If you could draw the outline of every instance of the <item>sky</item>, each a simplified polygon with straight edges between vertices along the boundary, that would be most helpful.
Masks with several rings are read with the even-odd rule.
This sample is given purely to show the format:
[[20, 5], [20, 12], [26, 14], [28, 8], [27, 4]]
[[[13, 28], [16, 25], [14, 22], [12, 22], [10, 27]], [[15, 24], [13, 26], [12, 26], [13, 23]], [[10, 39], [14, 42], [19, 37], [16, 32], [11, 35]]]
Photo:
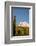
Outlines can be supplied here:
[[24, 7], [13, 7], [13, 16], [16, 16], [16, 24], [19, 24], [21, 22], [25, 22], [29, 23], [29, 8], [24, 8], [26, 7], [22, 8]]

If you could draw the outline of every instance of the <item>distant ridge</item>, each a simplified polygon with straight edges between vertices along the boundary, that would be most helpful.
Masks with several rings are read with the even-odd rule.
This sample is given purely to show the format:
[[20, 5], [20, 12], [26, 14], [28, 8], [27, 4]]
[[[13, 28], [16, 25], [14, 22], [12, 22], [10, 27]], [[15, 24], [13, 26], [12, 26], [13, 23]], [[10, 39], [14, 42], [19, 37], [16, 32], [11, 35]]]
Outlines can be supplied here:
[[25, 27], [29, 27], [29, 24], [26, 22], [21, 22], [17, 25], [20, 26]]

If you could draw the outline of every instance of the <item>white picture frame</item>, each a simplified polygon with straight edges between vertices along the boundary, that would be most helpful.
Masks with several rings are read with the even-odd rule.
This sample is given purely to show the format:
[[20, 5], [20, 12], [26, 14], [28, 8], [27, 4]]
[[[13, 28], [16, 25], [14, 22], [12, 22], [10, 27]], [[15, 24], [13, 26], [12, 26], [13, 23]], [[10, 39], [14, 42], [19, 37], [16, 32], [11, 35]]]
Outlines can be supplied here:
[[[30, 3], [18, 2], [5, 2], [5, 43], [9, 43], [7, 44], [14, 43], [18, 43], [29, 42], [34, 42], [35, 40], [35, 4], [34, 3]], [[32, 31], [28, 33], [32, 33], [28, 36], [22, 36], [24, 37], [20, 36], [12, 36], [11, 38], [11, 7], [25, 7], [30, 8], [29, 13], [29, 24], [31, 25], [30, 29]], [[31, 12], [31, 13], [30, 14], [30, 12]], [[30, 20], [30, 18], [31, 18], [31, 19]], [[12, 31], [13, 31], [13, 30], [12, 29]], [[16, 41], [17, 42], [15, 42], [15, 41]]]

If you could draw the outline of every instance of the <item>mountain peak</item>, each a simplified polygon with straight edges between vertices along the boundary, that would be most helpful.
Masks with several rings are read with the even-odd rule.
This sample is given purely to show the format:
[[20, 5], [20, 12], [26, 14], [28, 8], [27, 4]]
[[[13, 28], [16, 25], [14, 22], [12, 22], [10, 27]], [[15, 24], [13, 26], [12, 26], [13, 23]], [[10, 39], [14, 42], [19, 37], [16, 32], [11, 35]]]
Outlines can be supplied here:
[[25, 27], [29, 27], [29, 24], [26, 22], [21, 22], [17, 25], [20, 26]]

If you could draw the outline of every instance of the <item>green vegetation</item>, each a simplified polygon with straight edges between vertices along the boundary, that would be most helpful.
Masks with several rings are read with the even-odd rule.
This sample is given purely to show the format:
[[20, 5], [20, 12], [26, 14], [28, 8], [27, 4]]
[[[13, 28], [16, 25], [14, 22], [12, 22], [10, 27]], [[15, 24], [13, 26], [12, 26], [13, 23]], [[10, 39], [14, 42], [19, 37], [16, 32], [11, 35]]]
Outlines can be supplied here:
[[[16, 34], [17, 36], [24, 36], [24, 35], [26, 36], [26, 35], [29, 35], [29, 28], [28, 27], [25, 27], [23, 28], [23, 27], [18, 27], [18, 29], [16, 30]], [[17, 28], [17, 27], [16, 27]], [[17, 31], [18, 30], [18, 31]]]

